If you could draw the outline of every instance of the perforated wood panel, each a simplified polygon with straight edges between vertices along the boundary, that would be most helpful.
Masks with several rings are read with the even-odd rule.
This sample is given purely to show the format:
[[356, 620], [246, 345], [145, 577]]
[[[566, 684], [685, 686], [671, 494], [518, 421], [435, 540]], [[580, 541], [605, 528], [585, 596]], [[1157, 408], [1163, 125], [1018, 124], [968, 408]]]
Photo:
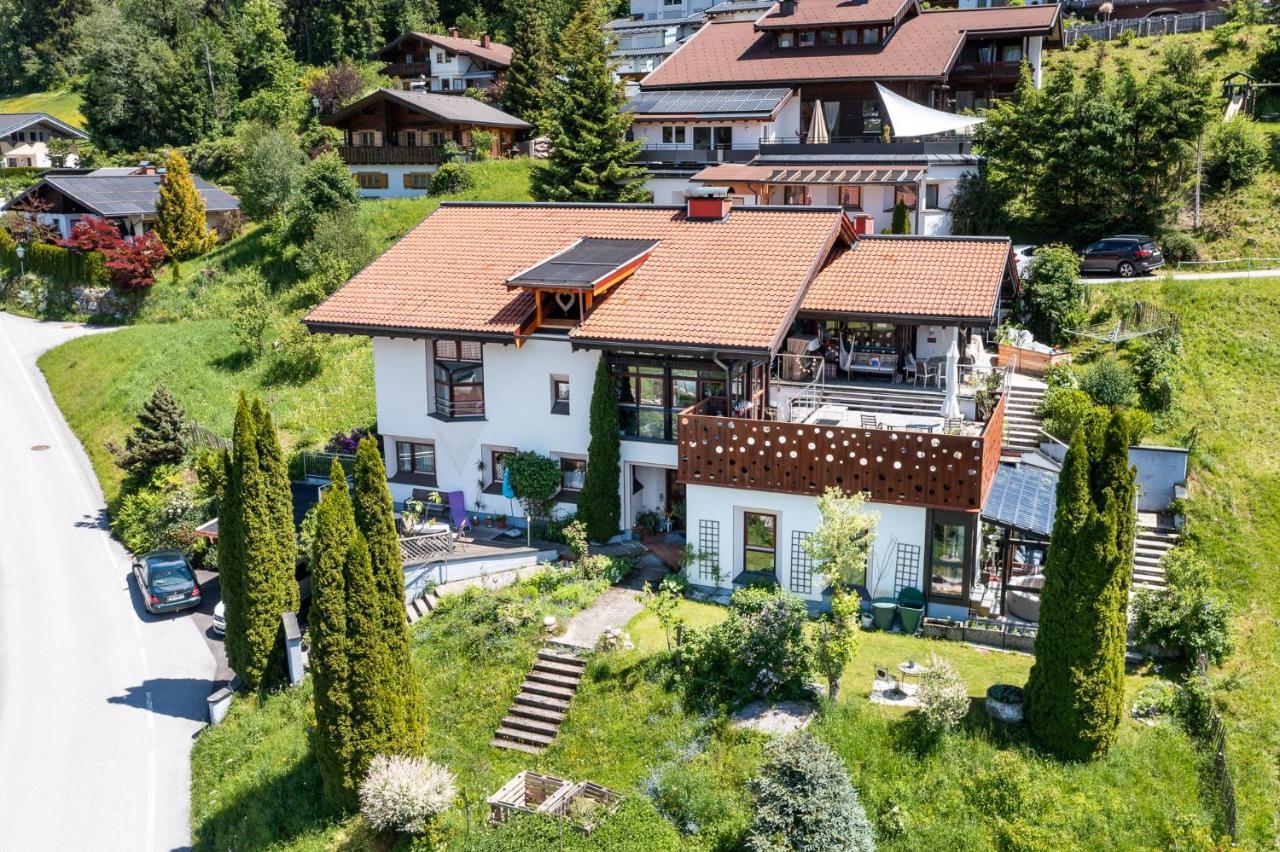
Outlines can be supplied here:
[[832, 486], [849, 493], [866, 492], [872, 501], [977, 511], [998, 465], [1003, 425], [1004, 399], [981, 436], [960, 436], [898, 430], [815, 425], [685, 413], [679, 417], [678, 472], [681, 482], [816, 496]]

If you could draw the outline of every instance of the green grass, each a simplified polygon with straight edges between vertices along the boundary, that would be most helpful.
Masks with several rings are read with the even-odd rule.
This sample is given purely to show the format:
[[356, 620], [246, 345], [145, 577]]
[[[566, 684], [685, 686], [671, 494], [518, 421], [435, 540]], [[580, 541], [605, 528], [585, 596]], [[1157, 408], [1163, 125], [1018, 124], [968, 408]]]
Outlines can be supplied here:
[[[1167, 848], [1186, 826], [1205, 826], [1209, 818], [1197, 795], [1200, 759], [1185, 736], [1168, 724], [1146, 727], [1127, 720], [1109, 757], [1092, 765], [1064, 764], [1038, 755], [1021, 734], [992, 727], [976, 704], [991, 682], [1024, 682], [1031, 658], [945, 642], [864, 632], [859, 653], [847, 671], [841, 702], [825, 706], [813, 730], [843, 756], [877, 828], [882, 849], [996, 848], [1000, 827], [979, 781], [998, 765], [998, 776], [1016, 774], [1031, 805], [1013, 821], [1014, 833], [1065, 848]], [[653, 795], [679, 825], [698, 827], [686, 838], [689, 849], [735, 849], [752, 811], [746, 785], [763, 759], [763, 736], [730, 728], [723, 718], [686, 712], [669, 677], [664, 640], [652, 616], [644, 612], [627, 625], [637, 650], [593, 658], [556, 742], [539, 757], [490, 748], [488, 744], [538, 646], [537, 620], [513, 633], [474, 623], [459, 609], [435, 614], [415, 627], [414, 648], [430, 721], [428, 754], [454, 771], [473, 809], [470, 827], [461, 801], [447, 816], [456, 848], [463, 848], [468, 831], [480, 830], [484, 799], [522, 768], [576, 780], [589, 779], [631, 795]], [[261, 701], [243, 701], [222, 725], [201, 735], [193, 757], [193, 829], [197, 848], [368, 848], [370, 840], [357, 818], [338, 819], [319, 804], [318, 778], [306, 744], [308, 686]], [[927, 658], [932, 651], [953, 661], [967, 681], [976, 705], [963, 729], [930, 747], [920, 745], [911, 713], [867, 702], [873, 663]], [[539, 597], [527, 583], [515, 591], [537, 612], [567, 613], [588, 602], [591, 591], [572, 587]], [[678, 613], [692, 626], [724, 618], [724, 608], [685, 600]], [[1130, 677], [1131, 691], [1147, 678]]]
[[1157, 66], [1167, 45], [1178, 44], [1191, 44], [1196, 47], [1205, 61], [1216, 94], [1220, 94], [1220, 80], [1231, 71], [1250, 69], [1256, 54], [1266, 45], [1273, 27], [1260, 25], [1242, 29], [1225, 47], [1215, 43], [1213, 31], [1175, 35], [1134, 38], [1129, 44], [1123, 44], [1118, 40], [1095, 42], [1086, 49], [1069, 48], [1065, 50], [1053, 50], [1046, 53], [1044, 65], [1045, 78], [1063, 63], [1072, 63], [1080, 71], [1097, 65], [1100, 57], [1104, 72], [1113, 73], [1120, 62], [1126, 62], [1140, 78], [1144, 78]]
[[[291, 288], [298, 278], [291, 249], [278, 261], [265, 250], [263, 229], [252, 228], [200, 260], [183, 264], [181, 281], [175, 284], [166, 270], [153, 288], [137, 322], [119, 331], [76, 339], [42, 356], [40, 366], [65, 417], [87, 450], [109, 502], [117, 495], [122, 476], [107, 448], [108, 441], [121, 445], [138, 409], [159, 382], [165, 384], [194, 419], [220, 435], [229, 436], [238, 393], [261, 396], [272, 413], [287, 449], [323, 444], [333, 432], [373, 423], [375, 407], [371, 346], [365, 337], [331, 337], [326, 340], [323, 371], [302, 383], [281, 382], [272, 374], [270, 357], [248, 360], [235, 342], [229, 317], [233, 313], [236, 272], [249, 268], [262, 268], [274, 285], [273, 306], [278, 328], [297, 306]], [[442, 197], [361, 202], [354, 226], [370, 232], [379, 252], [436, 208]], [[527, 200], [529, 164], [527, 159], [478, 163], [476, 188], [449, 198]]]
[[86, 122], [80, 112], [81, 95], [69, 90], [59, 90], [28, 93], [4, 97], [0, 97], [0, 113], [43, 112], [82, 129]]

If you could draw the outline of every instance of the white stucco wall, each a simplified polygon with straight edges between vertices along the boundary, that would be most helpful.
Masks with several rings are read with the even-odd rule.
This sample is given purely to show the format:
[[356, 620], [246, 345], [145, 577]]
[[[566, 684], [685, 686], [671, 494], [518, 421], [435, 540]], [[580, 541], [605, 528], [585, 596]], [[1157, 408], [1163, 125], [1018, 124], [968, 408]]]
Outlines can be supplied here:
[[[567, 340], [529, 339], [522, 348], [486, 342], [482, 348], [485, 377], [485, 418], [481, 420], [445, 421], [430, 416], [434, 398], [430, 344], [421, 340], [373, 338], [378, 426], [386, 441], [384, 451], [389, 475], [395, 474], [395, 440], [426, 439], [435, 442], [438, 490], [463, 490], [469, 510], [502, 513], [510, 511], [509, 501], [497, 495], [481, 494], [484, 510], [476, 509], [479, 473], [476, 464], [484, 458], [487, 466], [489, 448], [532, 450], [548, 455], [586, 456], [589, 439], [589, 406], [599, 352], [571, 350]], [[551, 414], [551, 375], [567, 377], [570, 383], [570, 414]], [[409, 497], [414, 486], [390, 483], [396, 501]], [[559, 506], [562, 511], [572, 511], [572, 506]]]
[[[820, 602], [827, 583], [821, 576], [815, 576], [807, 594], [792, 575], [793, 532], [813, 533], [821, 521], [815, 497], [692, 484], [687, 486], [687, 539], [696, 549], [700, 549], [701, 521], [715, 521], [718, 525], [719, 548], [717, 554], [721, 575], [719, 588], [731, 588], [733, 578], [743, 569], [744, 512], [766, 512], [776, 515], [777, 555], [777, 578], [783, 588], [799, 593], [808, 600]], [[890, 596], [897, 592], [895, 582], [899, 544], [917, 548], [918, 560], [913, 585], [923, 589], [923, 566], [927, 512], [925, 508], [868, 502], [865, 509], [878, 515], [874, 543], [867, 573], [868, 588], [873, 596]], [[696, 563], [689, 569], [691, 582], [705, 586], [717, 585], [701, 565]]]
[[404, 184], [404, 175], [414, 173], [434, 173], [439, 167], [433, 164], [425, 165], [353, 165], [348, 167], [353, 175], [360, 173], [378, 173], [387, 174], [387, 189], [359, 189], [359, 195], [363, 198], [386, 198], [417, 197], [429, 194], [427, 189], [405, 189]]
[[685, 202], [685, 194], [691, 186], [697, 185], [685, 178], [657, 178], [649, 177], [646, 182], [646, 187], [653, 195], [653, 203], [657, 205], [672, 205], [683, 206]]

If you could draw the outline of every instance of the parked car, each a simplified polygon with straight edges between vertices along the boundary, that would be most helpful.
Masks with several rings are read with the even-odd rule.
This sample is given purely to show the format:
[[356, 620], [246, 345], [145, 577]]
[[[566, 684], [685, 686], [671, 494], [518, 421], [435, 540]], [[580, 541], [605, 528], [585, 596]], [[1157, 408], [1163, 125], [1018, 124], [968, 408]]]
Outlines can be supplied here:
[[212, 628], [215, 634], [219, 636], [225, 636], [226, 629], [225, 610], [225, 602], [219, 601], [216, 605], [213, 613]]
[[133, 561], [132, 572], [141, 594], [144, 606], [149, 613], [169, 612], [198, 607], [201, 601], [201, 592], [192, 570], [183, 554], [178, 551], [155, 551], [136, 556]]
[[1028, 272], [1033, 261], [1035, 251], [1040, 247], [1038, 245], [1026, 244], [1012, 246], [1016, 272], [1020, 278], [1026, 278]]
[[1162, 251], [1152, 237], [1143, 235], [1117, 235], [1089, 244], [1081, 253], [1081, 272], [1109, 273], [1127, 278], [1140, 273], [1148, 273], [1164, 265], [1165, 261]]

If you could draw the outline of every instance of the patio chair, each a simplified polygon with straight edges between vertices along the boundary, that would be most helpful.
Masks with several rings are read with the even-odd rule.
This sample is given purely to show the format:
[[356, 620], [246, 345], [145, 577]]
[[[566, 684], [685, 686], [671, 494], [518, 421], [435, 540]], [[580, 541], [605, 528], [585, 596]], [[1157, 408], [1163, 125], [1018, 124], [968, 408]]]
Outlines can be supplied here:
[[466, 534], [472, 528], [466, 512], [464, 491], [452, 491], [447, 494], [452, 531], [455, 541], [464, 544], [468, 541]]
[[880, 423], [875, 415], [869, 415], [864, 413], [860, 415], [861, 425], [862, 428], [873, 429], [878, 429], [882, 428]]
[[923, 385], [927, 387], [931, 379], [936, 386], [940, 387], [941, 377], [941, 365], [939, 364], [926, 361], [924, 367], [924, 378]]
[[901, 686], [898, 674], [889, 667], [879, 663], [874, 663], [874, 676], [875, 680], [890, 684], [889, 688], [884, 691], [888, 692], [901, 692]]
[[961, 418], [944, 418], [943, 429], [944, 434], [955, 435], [961, 434], [964, 420]]
[[917, 384], [920, 376], [917, 366], [917, 362], [912, 354], [908, 352], [903, 372], [904, 376], [904, 381], [907, 381], [914, 385]]

